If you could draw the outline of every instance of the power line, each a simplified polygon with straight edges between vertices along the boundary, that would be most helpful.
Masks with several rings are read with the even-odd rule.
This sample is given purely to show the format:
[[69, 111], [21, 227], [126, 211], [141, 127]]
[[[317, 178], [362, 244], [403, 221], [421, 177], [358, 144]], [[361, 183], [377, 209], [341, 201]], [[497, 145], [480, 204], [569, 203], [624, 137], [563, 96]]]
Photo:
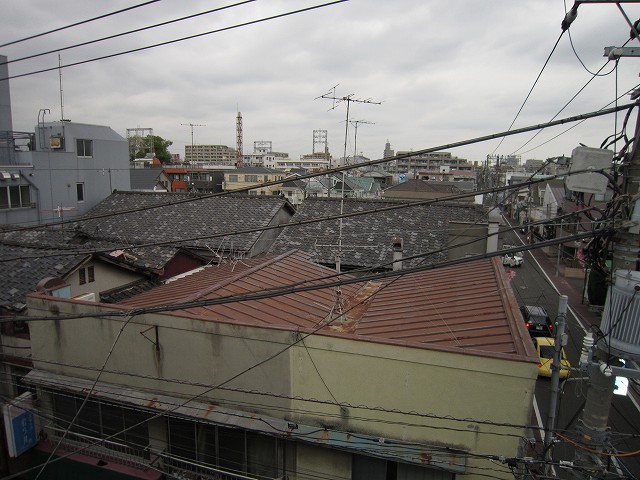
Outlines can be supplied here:
[[232, 8], [256, 1], [257, 0], [244, 0], [244, 1], [194, 14], [151, 25], [123, 32], [92, 40], [72, 45], [43, 52], [18, 58], [13, 59], [0, 63], [0, 65], [10, 64], [26, 60], [35, 58], [54, 53], [57, 53], [75, 48], [105, 41], [143, 31], [171, 24], [224, 10]]
[[[220, 238], [284, 228], [288, 228], [310, 224], [360, 216], [364, 215], [381, 213], [408, 208], [439, 204], [446, 204], [454, 200], [462, 199], [481, 194], [496, 193], [511, 190], [515, 192], [524, 186], [544, 183], [563, 175], [558, 174], [543, 179], [531, 180], [517, 184], [491, 188], [486, 190], [457, 194], [439, 198], [413, 202], [380, 201], [381, 204], [388, 203], [396, 204], [371, 209], [331, 215], [275, 225], [257, 227], [186, 238], [129, 245], [121, 248], [138, 249], [160, 246], [172, 246], [176, 247], [185, 246], [190, 242], [207, 239]], [[107, 253], [113, 251], [116, 246], [110, 245], [102, 249], [98, 248], [79, 250], [74, 248], [61, 250], [61, 246], [55, 245], [49, 246], [33, 245], [33, 247], [24, 245], [22, 241], [18, 242], [0, 238], [0, 243], [43, 250], [54, 249], [59, 256], [87, 255], [99, 253]], [[21, 255], [8, 258], [0, 259], [0, 264], [13, 261], [37, 258], [41, 259], [42, 255]], [[122, 212], [115, 212], [104, 215], [108, 217], [129, 214], [130, 210]], [[170, 206], [180, 202], [158, 205], [161, 206]], [[569, 214], [557, 217], [558, 219], [571, 216]], [[108, 242], [108, 239], [97, 239], [95, 240]], [[584, 173], [581, 171], [575, 171], [570, 174]], [[103, 215], [89, 218], [103, 218]], [[186, 201], [194, 201], [192, 198]], [[5, 230], [9, 232], [16, 230]], [[157, 208], [157, 205], [150, 208]]]
[[[574, 95], [552, 118], [551, 121], [552, 121], [566, 108], [574, 101], [577, 96], [596, 78], [596, 75], [593, 75]], [[515, 154], [522, 149], [541, 133], [543, 129], [540, 129], [528, 140], [521, 146], [512, 152], [512, 155]], [[606, 66], [608, 62], [607, 62], [598, 70], [598, 74]], [[614, 69], [616, 69], [618, 64], [618, 60], [616, 60]]]
[[[293, 342], [274, 354], [269, 356], [263, 360], [251, 366], [218, 385], [215, 385], [187, 401], [188, 402], [198, 398], [214, 389], [218, 388], [227, 384], [248, 372], [264, 364], [288, 350], [298, 343], [304, 340], [304, 338], [316, 333], [321, 329], [332, 323], [337, 318], [337, 316], [326, 322], [322, 322], [310, 332], [300, 336]], [[112, 353], [124, 329], [135, 316], [141, 314], [138, 312], [132, 312], [127, 316], [129, 317], [122, 325], [102, 366], [99, 370], [99, 376], [104, 372], [106, 364]], [[55, 451], [61, 443], [64, 437], [76, 420], [96, 385], [98, 379], [93, 382], [91, 389], [85, 397], [81, 406], [78, 410], [74, 418], [65, 430], [65, 433], [54, 450]], [[47, 461], [42, 467], [38, 475], [42, 473], [47, 464], [52, 460], [53, 452]], [[169, 410], [174, 411], [179, 407]]]
[[20, 39], [5, 43], [0, 45], [1, 48], [22, 42], [44, 36], [53, 33], [77, 26], [118, 14], [151, 4], [158, 2], [159, 0], [152, 0], [136, 5], [88, 19], [64, 26]]
[[435, 265], [421, 265], [396, 271], [390, 271], [357, 277], [307, 285], [285, 286], [235, 295], [169, 305], [136, 308], [125, 311], [121, 305], [112, 304], [110, 310], [87, 314], [47, 316], [17, 316], [4, 319], [0, 318], [0, 323], [19, 321], [32, 322], [36, 321], [67, 320], [82, 318], [116, 317], [173, 311], [215, 305], [265, 299], [281, 296], [342, 286], [397, 277], [430, 270], [452, 266], [511, 253], [560, 244], [572, 240], [578, 240], [613, 233], [613, 229], [604, 229], [596, 232], [585, 232], [556, 239], [547, 240], [525, 246], [445, 261]]
[[[563, 29], [556, 41], [552, 49], [542, 67], [529, 91], [509, 127], [506, 131], [511, 131], [511, 129], [515, 123], [519, 115], [523, 109], [531, 94], [547, 65], [559, 43], [565, 30]], [[492, 152], [493, 155], [496, 152], [503, 142], [505, 137], [502, 137], [499, 143]]]
[[22, 74], [8, 76], [4, 78], [0, 78], [0, 81], [18, 78], [80, 65], [133, 53], [147, 50], [158, 47], [172, 44], [234, 29], [256, 24], [297, 14], [302, 13], [337, 4], [346, 2], [350, 0], [335, 0], [330, 2], [287, 12], [279, 14], [226, 27], [167, 41], [106, 55], [55, 67], [43, 69]]
[[[298, 176], [297, 179], [305, 179], [340, 172], [357, 168], [376, 165], [433, 152], [450, 149], [482, 142], [505, 136], [509, 136], [549, 127], [593, 118], [633, 108], [637, 104], [618, 105], [607, 109], [601, 109], [597, 111], [564, 118], [541, 124], [534, 125], [460, 141], [436, 146], [386, 158], [357, 163], [352, 165], [347, 165], [326, 170], [321, 173], [316, 173]], [[117, 212], [95, 215], [85, 218], [64, 221], [46, 224], [51, 227], [119, 215], [164, 207], [168, 205], [193, 202], [214, 197], [240, 193], [267, 186], [279, 185], [289, 180], [284, 179], [264, 183], [254, 186], [244, 187], [224, 192], [204, 195], [172, 202], [129, 209]], [[43, 226], [38, 226], [4, 229], [5, 232], [37, 229]]]
[[[437, 420], [455, 423], [473, 423], [485, 426], [520, 430], [529, 429], [542, 431], [543, 429], [534, 425], [497, 422], [472, 418], [464, 418], [427, 412], [412, 411], [344, 402], [335, 403], [331, 401], [249, 389], [229, 387], [221, 387], [216, 390], [227, 391], [262, 397], [267, 397], [340, 407], [356, 410], [414, 417], [424, 420]], [[234, 408], [250, 407], [254, 412], [256, 408], [282, 411], [287, 414], [312, 415], [328, 419], [342, 418], [341, 414], [309, 409], [284, 407], [247, 401], [234, 401], [221, 397], [215, 397], [216, 403], [222, 406]], [[466, 426], [458, 428], [380, 418], [376, 416], [360, 416], [350, 413], [349, 418], [358, 421], [421, 428], [462, 432], [469, 432]], [[181, 385], [210, 388], [211, 384], [119, 371], [104, 369], [105, 373], [155, 380]], [[74, 396], [81, 397], [76, 385], [55, 380], [56, 387], [63, 389], [59, 395], [69, 397]], [[122, 392], [117, 395], [121, 400], [105, 400], [111, 403], [122, 403], [128, 410], [136, 410], [137, 406], [129, 404], [127, 399], [140, 400], [137, 394]], [[38, 359], [39, 362], [60, 366], [71, 367], [93, 372], [100, 370], [96, 367]], [[477, 434], [501, 437], [512, 437], [521, 438], [521, 435], [492, 431], [478, 430]], [[257, 413], [245, 412], [224, 412], [231, 417], [256, 419]], [[96, 401], [104, 400], [107, 390], [102, 390], [99, 383], [94, 390]], [[156, 387], [152, 390], [138, 389], [144, 391], [171, 395], [174, 391]], [[281, 430], [264, 420], [260, 420], [275, 430], [288, 435], [297, 435], [287, 430]], [[178, 405], [178, 399], [166, 398], [161, 402], [165, 405]], [[191, 410], [207, 412], [208, 406], [189, 405]], [[209, 423], [205, 420], [195, 418], [195, 423]], [[309, 433], [299, 433], [298, 438], [306, 437]], [[46, 386], [44, 390], [54, 390], [54, 386]]]
[[[255, 367], [250, 367], [253, 368]], [[262, 363], [264, 363], [263, 361]], [[200, 395], [202, 395], [201, 393]], [[272, 358], [273, 358], [273, 357], [272, 356]], [[266, 361], [266, 360], [265, 359], [265, 361]], [[236, 376], [236, 378], [237, 378], [237, 377]], [[225, 383], [226, 383], [226, 382], [225, 381]], [[132, 428], [133, 428], [133, 427], [132, 426]]]
[[[526, 151], [522, 152], [522, 154], [528, 153], [558, 138], [566, 133], [571, 130], [582, 124], [587, 120], [582, 120], [547, 140]], [[629, 89], [624, 93], [614, 99], [603, 107], [604, 108], [615, 103], [618, 100], [630, 93], [640, 88], [640, 84], [638, 84], [633, 87]], [[628, 110], [629, 114], [632, 110]]]

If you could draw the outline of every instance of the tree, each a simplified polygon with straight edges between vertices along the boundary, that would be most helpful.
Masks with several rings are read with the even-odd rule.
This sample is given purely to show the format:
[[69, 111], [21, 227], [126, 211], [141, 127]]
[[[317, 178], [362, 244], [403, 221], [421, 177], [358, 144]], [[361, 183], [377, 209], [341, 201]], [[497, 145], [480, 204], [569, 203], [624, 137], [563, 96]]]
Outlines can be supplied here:
[[164, 164], [167, 163], [171, 163], [172, 158], [168, 148], [172, 145], [172, 141], [163, 139], [162, 137], [155, 135], [148, 135], [145, 137], [135, 136], [130, 138], [130, 160], [132, 161], [137, 158], [144, 158], [151, 153], [150, 147], [153, 140], [153, 152], [158, 159]]

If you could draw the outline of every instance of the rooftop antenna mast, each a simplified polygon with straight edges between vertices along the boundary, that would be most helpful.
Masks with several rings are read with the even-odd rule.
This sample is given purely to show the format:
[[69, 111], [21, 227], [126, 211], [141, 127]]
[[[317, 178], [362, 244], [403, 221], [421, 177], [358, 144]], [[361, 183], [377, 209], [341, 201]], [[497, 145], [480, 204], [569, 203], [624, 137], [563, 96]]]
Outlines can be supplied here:
[[201, 124], [185, 123], [181, 123], [181, 125], [190, 127], [191, 135], [191, 157], [193, 160], [194, 152], [194, 127], [203, 127], [207, 125]]
[[63, 81], [61, 63], [61, 56], [58, 52], [59, 72], [59, 84], [60, 98], [61, 118], [62, 136], [64, 140], [65, 120], [64, 114], [63, 91]]
[[363, 120], [358, 120], [354, 121], [351, 121], [351, 123], [354, 127], [354, 162], [356, 162], [357, 150], [357, 133], [358, 125], [361, 124], [374, 124], [374, 122], [371, 122]]
[[[372, 104], [378, 105], [382, 103], [374, 101], [370, 98], [362, 99], [354, 98], [354, 94], [350, 94], [346, 96], [337, 97], [335, 93], [336, 85], [328, 92], [316, 98], [329, 99], [333, 101], [333, 105], [328, 111], [335, 110], [341, 103], [346, 103], [346, 112], [344, 150], [343, 157], [345, 164], [348, 164], [346, 152], [347, 146], [349, 120], [350, 106], [351, 103]], [[342, 172], [341, 192], [340, 213], [339, 226], [338, 249], [336, 256], [336, 273], [341, 274], [341, 258], [343, 251], [342, 239], [343, 237], [343, 220], [342, 216], [344, 211], [344, 193], [346, 176], [344, 169]], [[338, 288], [338, 299], [341, 299], [341, 292]]]

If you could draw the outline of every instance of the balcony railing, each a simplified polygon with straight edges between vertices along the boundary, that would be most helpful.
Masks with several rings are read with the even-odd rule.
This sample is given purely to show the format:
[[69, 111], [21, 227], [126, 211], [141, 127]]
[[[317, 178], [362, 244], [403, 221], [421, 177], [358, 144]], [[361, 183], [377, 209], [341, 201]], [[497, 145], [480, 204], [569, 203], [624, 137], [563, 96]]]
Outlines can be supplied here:
[[[149, 448], [132, 447], [121, 443], [72, 432], [68, 432], [60, 444], [61, 448], [72, 451], [76, 451], [107, 462], [111, 462], [138, 468], [149, 468], [144, 460], [149, 458]], [[55, 447], [63, 436], [64, 429], [54, 428], [51, 436], [46, 440], [50, 446]]]
[[212, 466], [208, 466], [189, 461], [185, 459], [180, 459], [163, 453], [159, 455], [162, 457], [165, 471], [173, 476], [183, 480], [283, 480], [283, 476], [275, 477], [254, 476], [243, 474], [230, 472]]
[[[231, 472], [212, 466], [206, 465], [175, 457], [164, 452], [154, 451], [149, 445], [145, 448], [135, 447], [121, 443], [68, 431], [64, 439], [59, 446], [66, 450], [78, 452], [109, 463], [115, 463], [147, 471], [150, 467], [148, 461], [152, 456], [156, 458], [154, 469], [163, 471], [171, 475], [171, 477], [183, 480], [283, 480], [282, 476], [275, 477], [255, 476]], [[53, 434], [48, 437], [46, 441], [51, 448], [55, 448], [62, 438], [64, 430], [57, 428], [52, 428]], [[156, 462], [159, 458], [163, 462]]]

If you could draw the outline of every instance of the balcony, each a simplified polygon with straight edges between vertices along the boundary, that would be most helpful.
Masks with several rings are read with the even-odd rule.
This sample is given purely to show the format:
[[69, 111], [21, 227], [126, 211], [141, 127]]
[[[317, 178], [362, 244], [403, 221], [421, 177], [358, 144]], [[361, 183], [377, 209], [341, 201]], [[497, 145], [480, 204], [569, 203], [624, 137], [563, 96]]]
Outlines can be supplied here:
[[26, 132], [0, 131], [0, 165], [17, 165], [18, 163], [16, 152], [31, 151], [35, 149], [35, 134]]

